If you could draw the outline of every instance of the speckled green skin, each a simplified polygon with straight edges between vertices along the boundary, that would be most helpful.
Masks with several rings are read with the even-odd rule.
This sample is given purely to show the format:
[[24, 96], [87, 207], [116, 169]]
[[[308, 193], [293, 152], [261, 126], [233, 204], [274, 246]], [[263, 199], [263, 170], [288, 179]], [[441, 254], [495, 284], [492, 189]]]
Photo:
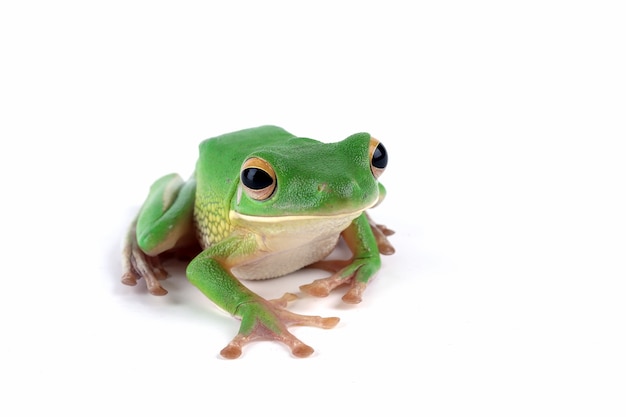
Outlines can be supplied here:
[[[200, 156], [196, 169], [197, 188], [195, 218], [202, 235], [202, 244], [206, 247], [225, 238], [232, 230], [228, 213], [232, 210], [242, 214], [265, 216], [276, 216], [313, 214], [317, 215], [332, 214], [357, 208], [377, 199], [381, 187], [369, 172], [368, 150], [370, 135], [366, 133], [356, 134], [341, 142], [327, 144], [311, 139], [296, 137], [281, 128], [273, 126], [264, 126], [223, 135], [204, 141], [200, 146]], [[236, 196], [240, 167], [245, 160], [252, 156], [260, 157], [271, 163], [277, 172], [279, 186], [270, 200], [260, 202], [244, 197], [238, 202]], [[317, 186], [322, 182], [333, 192], [320, 192]], [[338, 171], [330, 167], [337, 167]]]
[[[299, 228], [319, 222], [321, 230], [330, 230], [321, 238], [326, 246], [342, 233], [354, 254], [354, 259], [338, 270], [330, 289], [352, 276], [358, 284], [358, 302], [365, 284], [381, 266], [376, 238], [363, 210], [379, 203], [385, 191], [372, 173], [370, 165], [370, 134], [364, 133], [356, 134], [340, 142], [326, 144], [310, 139], [297, 137], [276, 126], [264, 126], [223, 135], [206, 140], [200, 146], [200, 154], [194, 176], [185, 183], [175, 174], [161, 178], [152, 186], [150, 194], [138, 216], [136, 235], [139, 248], [148, 255], [155, 257], [164, 252], [175, 248], [195, 234], [204, 250], [188, 264], [187, 278], [209, 298], [226, 311], [242, 319], [239, 335], [221, 353], [227, 357], [239, 357], [242, 345], [255, 338], [276, 339], [288, 344], [296, 356], [307, 356], [313, 350], [293, 337], [287, 330], [287, 324], [304, 324], [330, 328], [338, 320], [296, 315], [283, 309], [283, 303], [268, 302], [251, 291], [236, 278], [233, 271], [241, 265], [259, 265], [259, 269], [273, 269], [273, 255], [285, 251], [288, 259], [300, 257], [316, 248], [316, 241], [306, 241], [307, 237], [298, 235]], [[272, 166], [276, 174], [276, 189], [270, 197], [262, 201], [251, 198], [242, 188], [240, 173], [243, 162], [252, 157], [262, 158]], [[336, 231], [332, 228], [344, 222], [346, 227]], [[324, 249], [319, 257], [324, 257], [328, 250]]]

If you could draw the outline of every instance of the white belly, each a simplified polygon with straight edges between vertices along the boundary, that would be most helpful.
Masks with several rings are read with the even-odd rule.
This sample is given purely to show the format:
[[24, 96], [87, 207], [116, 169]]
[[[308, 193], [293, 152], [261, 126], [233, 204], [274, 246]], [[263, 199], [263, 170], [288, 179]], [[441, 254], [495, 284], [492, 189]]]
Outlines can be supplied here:
[[230, 270], [239, 279], [253, 280], [277, 277], [293, 272], [324, 258], [335, 248], [340, 235], [361, 212], [356, 212], [339, 216], [299, 217], [275, 218], [271, 221], [267, 219], [237, 215], [237, 221], [242, 222], [257, 231], [258, 237], [259, 253], [250, 261], [237, 265]]

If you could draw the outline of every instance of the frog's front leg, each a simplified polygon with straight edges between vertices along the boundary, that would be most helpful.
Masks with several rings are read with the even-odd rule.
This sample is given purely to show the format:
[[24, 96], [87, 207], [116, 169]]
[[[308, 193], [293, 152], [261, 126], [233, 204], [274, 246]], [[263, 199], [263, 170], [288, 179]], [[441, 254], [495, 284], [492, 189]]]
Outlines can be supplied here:
[[240, 356], [244, 345], [255, 340], [274, 340], [284, 343], [290, 348], [293, 355], [297, 357], [307, 357], [313, 352], [312, 348], [302, 342], [290, 333], [287, 328], [293, 325], [305, 325], [323, 328], [333, 328], [340, 320], [335, 317], [325, 318], [295, 314], [285, 309], [286, 303], [296, 297], [292, 294], [287, 294], [280, 299], [268, 301], [247, 288], [232, 274], [231, 269], [243, 259], [248, 260], [253, 257], [255, 238], [238, 235], [229, 238], [205, 250], [190, 263], [187, 269], [187, 276], [190, 281], [218, 306], [241, 320], [239, 332], [234, 338], [221, 352], [222, 357], [233, 359]]
[[391, 255], [395, 253], [395, 248], [391, 244], [387, 238], [387, 236], [392, 236], [395, 232], [384, 225], [376, 223], [369, 215], [367, 212], [364, 212], [376, 240], [377, 246], [381, 254], [386, 255]]
[[151, 186], [149, 195], [128, 230], [123, 249], [122, 262], [123, 271], [122, 282], [127, 285], [136, 285], [138, 279], [144, 278], [149, 292], [154, 295], [164, 295], [168, 293], [157, 280], [167, 278], [167, 273], [161, 264], [160, 256], [170, 250], [186, 244], [186, 240], [193, 240], [193, 212], [195, 188], [195, 180], [191, 179], [185, 183], [178, 174], [170, 174], [159, 179]]
[[353, 253], [353, 258], [349, 260], [324, 260], [310, 266], [335, 272], [332, 276], [314, 281], [313, 283], [301, 286], [300, 289], [308, 294], [320, 297], [326, 297], [333, 289], [345, 284], [351, 284], [350, 290], [341, 298], [347, 303], [356, 304], [361, 302], [363, 293], [369, 281], [381, 267], [380, 253], [392, 254], [394, 249], [385, 237], [393, 232], [385, 227], [376, 225], [364, 212], [343, 232], [342, 236]]

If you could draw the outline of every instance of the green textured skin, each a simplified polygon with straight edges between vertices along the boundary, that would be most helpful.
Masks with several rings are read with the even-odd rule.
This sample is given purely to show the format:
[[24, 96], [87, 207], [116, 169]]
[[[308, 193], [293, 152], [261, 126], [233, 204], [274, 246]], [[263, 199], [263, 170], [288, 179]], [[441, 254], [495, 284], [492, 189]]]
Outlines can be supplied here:
[[[267, 302], [248, 289], [233, 276], [231, 269], [240, 264], [263, 258], [266, 254], [259, 245], [266, 238], [262, 230], [252, 230], [250, 225], [240, 223], [231, 213], [272, 219], [262, 227], [280, 231], [282, 227], [297, 227], [298, 223], [280, 221], [283, 216], [330, 216], [356, 213], [374, 205], [384, 197], [385, 191], [371, 172], [369, 149], [371, 139], [368, 133], [359, 133], [337, 143], [323, 143], [309, 138], [299, 138], [276, 126], [264, 126], [232, 133], [208, 139], [200, 144], [200, 153], [194, 176], [185, 183], [175, 173], [164, 177], [154, 183], [138, 217], [136, 233], [139, 245], [144, 252], [153, 256], [175, 247], [178, 241], [195, 233], [203, 249], [202, 253], [192, 260], [187, 268], [187, 278], [209, 298], [226, 311], [243, 319], [239, 335], [247, 335], [260, 325], [278, 334], [284, 327]], [[365, 283], [381, 267], [377, 244], [365, 214], [361, 213], [342, 234], [354, 253], [354, 261], [340, 272], [341, 277], [354, 275], [356, 281]], [[242, 164], [250, 157], [262, 158], [272, 166], [276, 175], [276, 189], [268, 199], [259, 202], [241, 190], [240, 175]]]
[[[262, 216], [304, 215], [309, 214], [320, 215], [351, 211], [377, 199], [379, 195], [378, 181], [370, 174], [368, 150], [371, 136], [366, 133], [355, 134], [340, 142], [332, 143], [322, 143], [312, 139], [295, 137], [281, 128], [273, 126], [264, 126], [224, 135], [204, 141], [200, 146], [200, 157], [196, 168], [197, 188], [196, 215], [201, 217], [213, 213], [223, 218], [228, 218], [227, 211], [232, 210], [242, 214]], [[274, 167], [277, 177], [277, 189], [267, 201], [256, 201], [243, 194], [239, 203], [235, 197], [241, 166], [246, 159], [257, 156], [264, 159]], [[321, 183], [331, 192], [319, 192]]]
[[[187, 271], [188, 278], [206, 295], [227, 311], [234, 314], [233, 307], [248, 300], [249, 294], [243, 285], [225, 284], [232, 279], [220, 272], [215, 260], [225, 260], [234, 256], [255, 256], [254, 236], [239, 236], [240, 243], [227, 238], [237, 226], [230, 222], [229, 214], [231, 210], [242, 214], [277, 218], [288, 215], [321, 215], [348, 212], [367, 205], [379, 198], [379, 184], [371, 174], [368, 150], [371, 136], [366, 133], [355, 134], [340, 142], [324, 143], [308, 138], [299, 138], [276, 126], [264, 126], [231, 133], [208, 139], [200, 144], [200, 154], [195, 173], [197, 184], [195, 207], [195, 219], [205, 252], [190, 264]], [[261, 157], [272, 165], [276, 173], [277, 188], [269, 200], [259, 201], [250, 198], [244, 193], [237, 199], [240, 169], [244, 161], [251, 157]], [[369, 232], [370, 240], [360, 248], [368, 247], [377, 252], [376, 244]], [[321, 183], [332, 192], [319, 191]], [[379, 266], [379, 262], [373, 268], [375, 273]], [[372, 276], [363, 271], [362, 276]]]
[[150, 192], [140, 211], [137, 222], [137, 240], [140, 248], [149, 255], [156, 255], [174, 247], [179, 239], [193, 230], [193, 219], [195, 188], [195, 181], [191, 179], [185, 183], [177, 174], [169, 174], [158, 179], [151, 187]]

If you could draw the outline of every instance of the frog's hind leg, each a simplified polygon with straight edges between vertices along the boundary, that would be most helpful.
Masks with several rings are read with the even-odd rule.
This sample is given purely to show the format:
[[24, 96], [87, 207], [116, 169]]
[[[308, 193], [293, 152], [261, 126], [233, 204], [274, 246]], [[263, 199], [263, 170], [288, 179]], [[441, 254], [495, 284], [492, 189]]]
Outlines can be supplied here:
[[193, 224], [193, 213], [195, 197], [195, 182], [193, 178], [185, 182], [178, 174], [170, 174], [159, 179], [150, 187], [150, 192], [139, 213], [131, 225], [126, 236], [123, 252], [122, 261], [123, 270], [122, 283], [128, 285], [136, 285], [138, 279], [143, 277], [150, 293], [154, 295], [164, 295], [168, 292], [159, 284], [158, 280], [166, 278], [167, 273], [161, 264], [161, 259], [174, 253], [183, 251], [191, 243], [195, 242], [197, 246]]
[[167, 291], [162, 287], [158, 281], [167, 278], [167, 271], [163, 268], [159, 256], [148, 256], [141, 250], [137, 242], [136, 233], [136, 219], [130, 227], [125, 240], [122, 258], [122, 283], [126, 285], [132, 286], [136, 285], [138, 279], [144, 278], [149, 292], [154, 295], [166, 295]]

